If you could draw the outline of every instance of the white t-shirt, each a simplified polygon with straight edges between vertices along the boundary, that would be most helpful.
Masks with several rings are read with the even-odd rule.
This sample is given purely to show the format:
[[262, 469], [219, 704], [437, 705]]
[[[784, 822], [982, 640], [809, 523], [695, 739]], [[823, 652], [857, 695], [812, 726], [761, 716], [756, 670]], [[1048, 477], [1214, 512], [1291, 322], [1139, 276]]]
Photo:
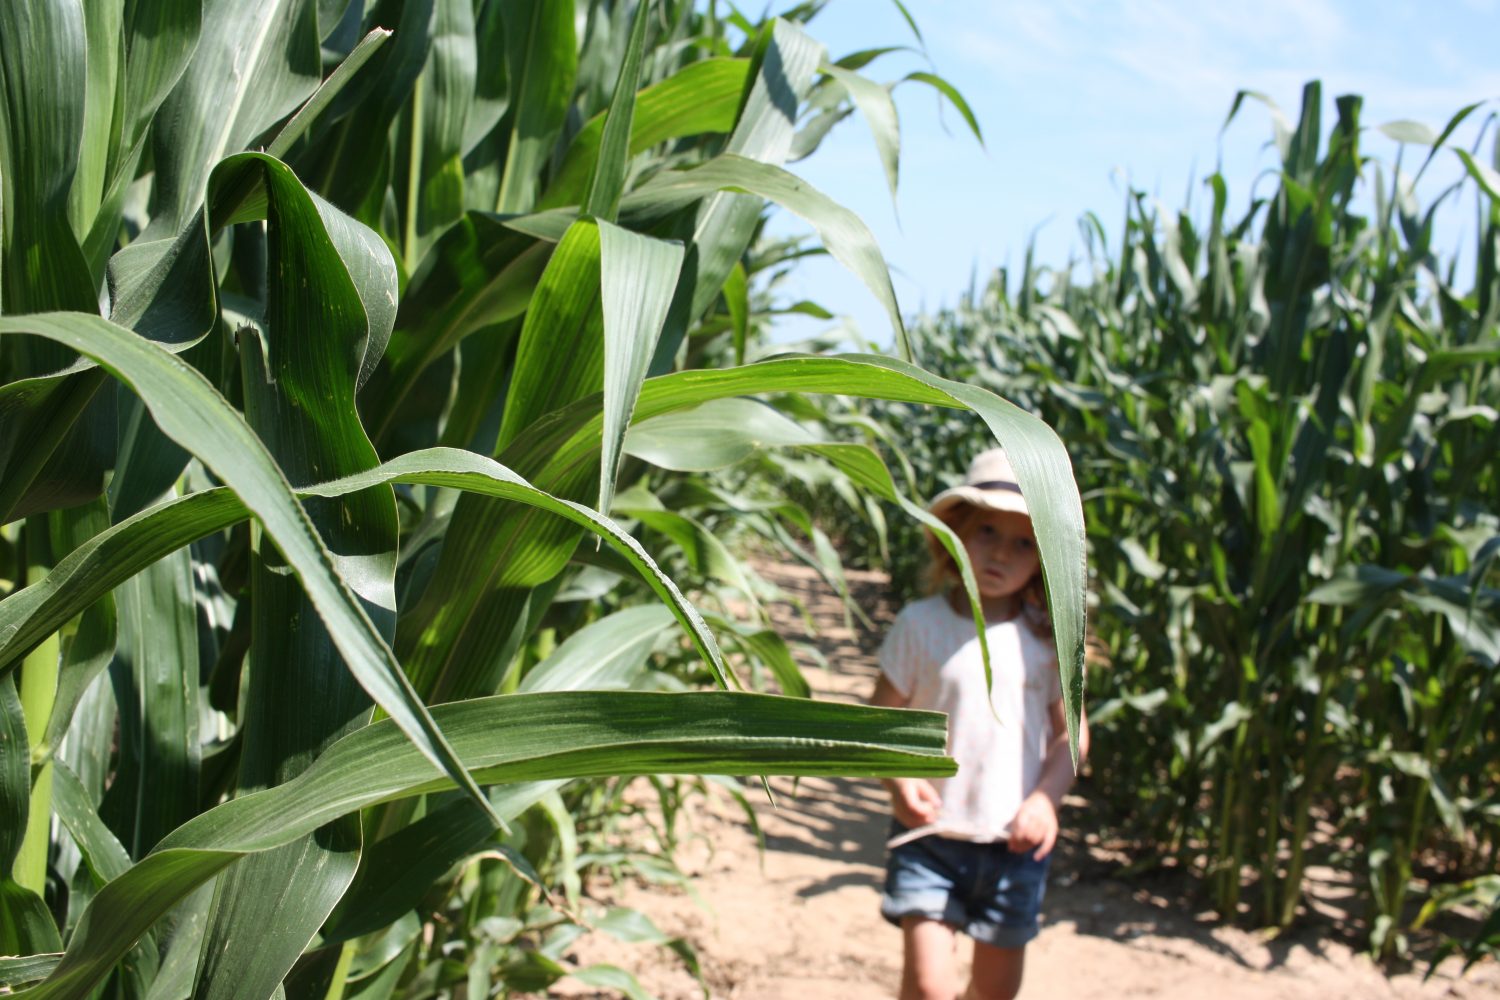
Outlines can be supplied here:
[[892, 845], [932, 833], [959, 840], [991, 842], [1008, 838], [1010, 824], [1024, 799], [1039, 783], [1045, 750], [1053, 735], [1048, 707], [1063, 697], [1054, 649], [1019, 618], [986, 626], [986, 636], [991, 654], [993, 715], [987, 706], [984, 669], [972, 617], [956, 613], [941, 594], [915, 602], [900, 612], [880, 648], [879, 666], [892, 686], [908, 701], [908, 708], [942, 711], [949, 715], [948, 752], [959, 764], [956, 776], [932, 781], [943, 801], [937, 821], [894, 838]]

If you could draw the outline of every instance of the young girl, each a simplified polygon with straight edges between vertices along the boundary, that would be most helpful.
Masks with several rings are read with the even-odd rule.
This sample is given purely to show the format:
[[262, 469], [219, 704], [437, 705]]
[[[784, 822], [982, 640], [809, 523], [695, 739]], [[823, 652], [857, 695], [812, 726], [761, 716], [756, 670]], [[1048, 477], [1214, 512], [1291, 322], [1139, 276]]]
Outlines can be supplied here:
[[[989, 693], [970, 609], [955, 563], [930, 533], [936, 594], [902, 609], [879, 652], [881, 673], [871, 700], [875, 705], [945, 711], [949, 716], [949, 752], [959, 764], [956, 776], [932, 781], [910, 778], [886, 780], [895, 813], [881, 914], [902, 930], [905, 945], [901, 1000], [956, 997], [955, 945], [957, 931], [974, 939], [974, 953], [966, 1000], [1015, 997], [1021, 983], [1025, 944], [1038, 933], [1037, 918], [1058, 826], [1057, 805], [1073, 781], [1057, 665], [1031, 521], [1009, 460], [999, 448], [976, 456], [963, 484], [939, 494], [928, 508], [961, 538], [974, 572], [985, 617], [994, 683]], [[1080, 752], [1087, 753], [1087, 725], [1080, 732]]]

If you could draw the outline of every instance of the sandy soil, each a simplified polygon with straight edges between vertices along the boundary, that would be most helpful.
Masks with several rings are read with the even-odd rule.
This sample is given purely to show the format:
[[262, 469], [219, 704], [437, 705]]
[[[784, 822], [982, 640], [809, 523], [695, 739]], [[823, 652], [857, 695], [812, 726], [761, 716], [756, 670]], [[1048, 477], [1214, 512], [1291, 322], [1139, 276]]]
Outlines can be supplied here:
[[[888, 809], [885, 793], [875, 780], [775, 779], [776, 809], [758, 789], [751, 793], [767, 844], [763, 857], [741, 811], [726, 792], [699, 803], [685, 821], [694, 834], [677, 859], [694, 878], [695, 892], [641, 884], [592, 886], [597, 901], [637, 908], [697, 949], [712, 996], [737, 1000], [854, 1000], [895, 996], [900, 972], [900, 934], [877, 915]], [[1041, 935], [1029, 948], [1023, 996], [1061, 998], [1141, 997], [1228, 1000], [1269, 997], [1314, 1000], [1365, 1000], [1369, 998], [1500, 998], [1500, 964], [1485, 961], [1460, 977], [1456, 959], [1424, 981], [1419, 970], [1388, 977], [1335, 932], [1333, 922], [1317, 921], [1278, 937], [1220, 925], [1183, 896], [1191, 887], [1181, 879], [1116, 877], [1124, 856], [1106, 849], [1087, 827], [1087, 801], [1074, 796], [1063, 816], [1065, 835], [1054, 862]], [[819, 698], [861, 699], [873, 684], [876, 634], [846, 628], [838, 605], [807, 571], [762, 568], [764, 574], [803, 604], [818, 628], [813, 639], [793, 603], [774, 608], [778, 626], [789, 639], [816, 641], [830, 669], [807, 668]], [[704, 993], [677, 958], [657, 947], [623, 944], [596, 932], [582, 938], [569, 958], [581, 964], [608, 963], [629, 969], [660, 1000], [688, 1000]], [[881, 580], [873, 574], [851, 574], [851, 585], [876, 622], [888, 618], [891, 608], [877, 606]], [[1316, 888], [1316, 907], [1335, 917], [1343, 890], [1331, 872]], [[550, 996], [612, 997], [563, 981]]]

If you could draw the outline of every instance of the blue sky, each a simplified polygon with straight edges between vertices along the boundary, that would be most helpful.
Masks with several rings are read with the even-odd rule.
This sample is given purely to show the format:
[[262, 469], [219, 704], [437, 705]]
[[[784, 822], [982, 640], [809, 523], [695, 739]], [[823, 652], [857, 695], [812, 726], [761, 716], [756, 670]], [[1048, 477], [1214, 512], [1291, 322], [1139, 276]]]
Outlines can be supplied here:
[[[860, 215], [873, 230], [890, 264], [903, 314], [956, 303], [977, 268], [981, 283], [996, 265], [1019, 269], [1028, 237], [1035, 230], [1039, 261], [1058, 267], [1081, 250], [1076, 220], [1085, 210], [1099, 214], [1113, 243], [1118, 240], [1127, 185], [1154, 193], [1167, 207], [1181, 207], [1192, 183], [1194, 202], [1203, 197], [1201, 179], [1221, 161], [1234, 204], [1242, 212], [1256, 175], [1273, 164], [1271, 114], [1260, 104], [1248, 103], [1223, 135], [1219, 132], [1237, 90], [1263, 91], [1295, 121], [1305, 81], [1323, 80], [1325, 126], [1333, 121], [1332, 98], [1341, 93], [1363, 94], [1366, 126], [1407, 118], [1440, 129], [1460, 106], [1489, 100], [1456, 136], [1468, 146], [1489, 111], [1500, 111], [1500, 0], [1269, 0], [1193, 3], [1176, 0], [906, 0], [924, 36], [926, 52], [886, 55], [863, 72], [882, 83], [933, 67], [966, 94], [984, 131], [984, 149], [927, 87], [908, 83], [896, 89], [903, 143], [899, 197], [894, 211], [869, 130], [857, 115], [840, 124], [814, 156], [791, 166], [795, 172]], [[834, 58], [877, 45], [918, 45], [891, 0], [836, 0], [811, 26]], [[787, 300], [810, 298], [852, 321], [876, 345], [891, 343], [891, 326], [869, 292], [831, 260], [813, 260], [779, 291]], [[1449, 209], [1440, 226], [1440, 246], [1452, 247], [1472, 229], [1473, 200]], [[1458, 174], [1457, 159], [1445, 155], [1420, 189], [1429, 195]], [[782, 322], [776, 340], [807, 335], [833, 325], [797, 319]], [[1396, 146], [1372, 130], [1364, 149], [1390, 162]], [[772, 225], [777, 233], [805, 232], [801, 221], [783, 214]], [[1493, 128], [1482, 150], [1490, 159]]]

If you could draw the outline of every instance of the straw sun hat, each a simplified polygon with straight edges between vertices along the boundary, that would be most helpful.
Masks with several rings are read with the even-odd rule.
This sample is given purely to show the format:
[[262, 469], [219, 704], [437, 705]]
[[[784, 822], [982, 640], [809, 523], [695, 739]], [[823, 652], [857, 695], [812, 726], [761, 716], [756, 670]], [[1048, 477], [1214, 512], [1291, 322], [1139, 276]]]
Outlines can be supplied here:
[[964, 481], [959, 485], [943, 491], [933, 498], [928, 509], [931, 514], [939, 517], [959, 504], [966, 503], [987, 510], [1010, 511], [1030, 516], [1012, 465], [1002, 448], [992, 448], [977, 455], [970, 464]]

